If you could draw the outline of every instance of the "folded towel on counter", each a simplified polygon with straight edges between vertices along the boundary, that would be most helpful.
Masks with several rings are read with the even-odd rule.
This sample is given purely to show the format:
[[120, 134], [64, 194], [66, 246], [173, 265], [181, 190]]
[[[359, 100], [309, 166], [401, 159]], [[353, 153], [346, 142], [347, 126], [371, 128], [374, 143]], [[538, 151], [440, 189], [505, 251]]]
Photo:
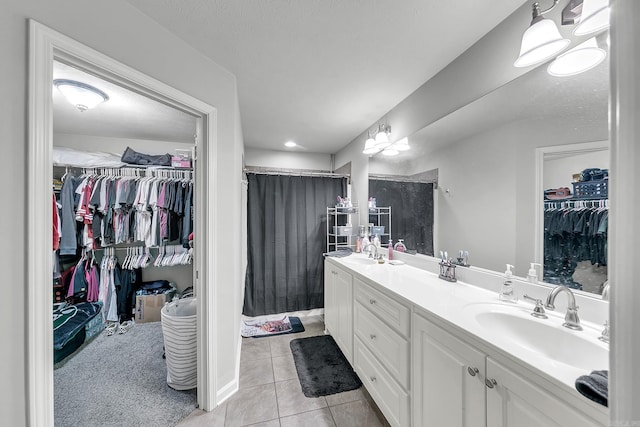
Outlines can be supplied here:
[[576, 380], [575, 385], [576, 389], [584, 396], [604, 406], [608, 406], [608, 370], [602, 370], [598, 371], [592, 371], [590, 375], [585, 375], [581, 376]]
[[340, 258], [341, 257], [345, 257], [351, 255], [353, 251], [349, 248], [342, 248], [337, 250], [328, 252], [324, 254], [325, 256], [332, 257], [336, 257]]

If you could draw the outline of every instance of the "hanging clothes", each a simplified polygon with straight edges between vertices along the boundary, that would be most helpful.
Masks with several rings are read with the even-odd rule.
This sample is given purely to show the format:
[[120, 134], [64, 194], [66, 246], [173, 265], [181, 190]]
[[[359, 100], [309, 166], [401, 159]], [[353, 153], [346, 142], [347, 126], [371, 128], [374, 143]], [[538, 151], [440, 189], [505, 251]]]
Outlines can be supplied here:
[[75, 254], [78, 245], [86, 249], [106, 247], [116, 244], [143, 242], [148, 248], [172, 242], [188, 244], [188, 236], [193, 229], [193, 198], [191, 177], [185, 172], [183, 177], [152, 176], [148, 177], [132, 176], [117, 176], [91, 173], [80, 177], [68, 176], [64, 181], [60, 196], [62, 204], [60, 249], [62, 254]]
[[550, 283], [559, 284], [578, 289], [583, 288], [580, 284], [573, 281], [572, 277], [579, 262], [590, 261], [592, 265], [607, 265], [607, 248], [608, 210], [606, 201], [578, 201], [574, 202], [545, 202], [544, 223], [544, 280]]

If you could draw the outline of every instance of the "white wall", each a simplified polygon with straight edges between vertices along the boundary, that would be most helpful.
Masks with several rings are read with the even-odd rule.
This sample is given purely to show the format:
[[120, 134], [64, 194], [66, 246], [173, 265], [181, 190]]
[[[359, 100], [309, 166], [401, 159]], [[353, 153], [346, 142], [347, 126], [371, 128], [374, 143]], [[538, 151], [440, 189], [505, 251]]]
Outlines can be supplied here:
[[128, 146], [141, 153], [153, 155], [170, 154], [175, 154], [175, 149], [190, 149], [194, 146], [193, 142], [176, 142], [158, 141], [124, 138], [118, 138], [72, 134], [58, 133], [53, 133], [53, 144], [57, 147], [65, 147], [83, 151], [98, 152], [106, 152], [121, 155]]
[[[229, 202], [217, 207], [218, 223], [211, 225], [218, 249], [207, 261], [224, 267], [214, 272], [216, 282], [224, 284], [225, 292], [218, 294], [218, 303], [212, 314], [215, 321], [224, 326], [217, 334], [215, 348], [222, 349], [216, 364], [218, 386], [233, 385], [237, 379], [237, 355], [241, 304], [240, 297], [242, 282], [241, 249], [228, 250], [228, 242], [242, 239], [240, 217], [240, 175], [242, 152], [242, 136], [239, 130], [236, 82], [233, 75], [199, 53], [123, 0], [104, 2], [94, 0], [3, 0], [0, 16], [0, 78], [4, 82], [0, 87], [0, 136], [5, 157], [0, 173], [0, 180], [5, 183], [6, 208], [0, 227], [0, 234], [3, 238], [0, 261], [6, 284], [2, 295], [6, 303], [0, 314], [0, 336], [3, 340], [0, 362], [0, 376], [6, 384], [0, 393], [0, 409], [4, 425], [26, 426], [26, 310], [29, 304], [26, 298], [26, 272], [29, 267], [24, 240], [27, 211], [26, 180], [28, 43], [28, 19], [32, 18], [94, 49], [207, 103], [216, 107], [218, 112], [218, 126], [215, 130], [221, 145], [215, 148], [217, 164], [209, 165], [218, 182], [217, 194], [220, 199]], [[44, 293], [49, 290], [49, 284], [41, 284]]]
[[569, 187], [573, 193], [572, 183], [572, 175], [581, 172], [587, 168], [592, 168], [609, 169], [609, 149], [599, 151], [568, 155], [556, 156], [545, 155], [544, 161], [543, 182], [544, 189], [549, 189], [563, 187]]
[[247, 147], [245, 150], [245, 165], [264, 168], [289, 169], [315, 170], [322, 171], [331, 171], [331, 157], [329, 154], [313, 153], [309, 153], [298, 151], [281, 151], [267, 150]]

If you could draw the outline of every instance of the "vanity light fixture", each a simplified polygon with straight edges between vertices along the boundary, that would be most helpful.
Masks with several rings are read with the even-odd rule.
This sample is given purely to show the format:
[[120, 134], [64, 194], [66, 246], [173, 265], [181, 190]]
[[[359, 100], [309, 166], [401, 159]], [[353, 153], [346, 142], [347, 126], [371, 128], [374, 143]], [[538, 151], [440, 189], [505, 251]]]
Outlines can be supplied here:
[[53, 81], [53, 83], [69, 102], [82, 112], [94, 108], [98, 105], [109, 100], [108, 95], [102, 91], [90, 85], [75, 80], [57, 79]]
[[390, 126], [386, 126], [383, 124], [379, 124], [378, 132], [375, 137], [376, 147], [382, 149], [389, 144], [389, 135], [391, 132]]
[[399, 151], [395, 149], [395, 148], [393, 145], [386, 148], [382, 151], [382, 154], [388, 156], [394, 156], [399, 154]]
[[593, 68], [602, 62], [606, 56], [606, 51], [598, 47], [595, 37], [593, 37], [564, 53], [559, 56], [548, 66], [547, 70], [550, 75], [559, 77], [570, 76], [578, 74]]
[[372, 155], [377, 153], [381, 150], [376, 147], [376, 143], [375, 139], [371, 136], [370, 132], [368, 132], [368, 137], [365, 143], [365, 148], [364, 146], [363, 154], [370, 155]]
[[407, 137], [405, 137], [401, 139], [392, 144], [390, 148], [392, 148], [398, 151], [405, 151], [410, 150], [410, 148]]
[[609, 7], [609, 0], [584, 0], [582, 6], [582, 12], [579, 24], [576, 27], [573, 32], [574, 35], [579, 36], [591, 34], [605, 29], [609, 27], [610, 8]]
[[529, 66], [543, 62], [549, 59], [564, 49], [570, 44], [570, 39], [563, 39], [554, 21], [542, 16], [550, 11], [557, 5], [559, 0], [554, 0], [553, 6], [541, 12], [538, 1], [532, 4], [532, 19], [530, 27], [524, 33], [522, 39], [520, 54], [514, 63], [514, 67], [524, 67]]

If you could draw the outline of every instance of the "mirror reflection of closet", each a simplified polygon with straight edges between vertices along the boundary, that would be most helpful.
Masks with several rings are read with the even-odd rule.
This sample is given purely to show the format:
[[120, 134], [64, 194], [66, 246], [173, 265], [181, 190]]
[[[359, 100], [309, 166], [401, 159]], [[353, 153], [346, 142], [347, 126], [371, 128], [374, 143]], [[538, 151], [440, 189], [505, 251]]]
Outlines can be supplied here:
[[[108, 95], [109, 100], [91, 109], [82, 110], [71, 104], [59, 90], [53, 87], [53, 161], [54, 195], [57, 181], [70, 176], [90, 173], [97, 177], [126, 174], [120, 159], [127, 147], [146, 155], [174, 155], [178, 153], [192, 153], [198, 120], [194, 116], [79, 69], [58, 61], [53, 61], [53, 80], [63, 79], [80, 82], [97, 88]], [[122, 348], [112, 354], [103, 355], [91, 373], [91, 380], [82, 372], [69, 373], [65, 365], [81, 355], [99, 337], [115, 334], [108, 339], [113, 342], [133, 328], [144, 328], [135, 311], [129, 313], [133, 322], [114, 321], [103, 308], [100, 325], [90, 335], [87, 328], [85, 343], [58, 356], [55, 352], [54, 391], [56, 424], [83, 423], [88, 401], [93, 401], [100, 405], [100, 414], [105, 415], [105, 407], [110, 401], [108, 395], [124, 386], [129, 391], [135, 389], [124, 384], [115, 384], [119, 379], [109, 377], [108, 372], [99, 377], [97, 371], [107, 365], [115, 372], [128, 364], [122, 362], [133, 349]], [[123, 264], [133, 251], [150, 253], [150, 264], [144, 268], [140, 268], [138, 280], [144, 282], [167, 281], [176, 288], [178, 296], [194, 284], [194, 270], [191, 263], [167, 262], [161, 266], [153, 265], [163, 246], [188, 253], [188, 242], [184, 245], [182, 233], [186, 230], [180, 226], [179, 238], [175, 238], [176, 225], [170, 237], [153, 246], [135, 238], [109, 244], [109, 249], [101, 244], [93, 245], [94, 250], [78, 248], [76, 253], [59, 257], [59, 269], [63, 271], [73, 267], [84, 253], [95, 260], [99, 271], [103, 257], [114, 256]], [[184, 392], [168, 389], [166, 371], [160, 372], [164, 367], [162, 334], [159, 334], [148, 344], [154, 348], [154, 359], [145, 366], [134, 367], [127, 375], [133, 381], [144, 379], [144, 387], [151, 393], [162, 394], [161, 405], [176, 413], [178, 417], [186, 415], [183, 410], [192, 410], [196, 403], [196, 388]], [[137, 165], [124, 165], [127, 171], [140, 177], [155, 176], [185, 183], [188, 188], [195, 175], [191, 169], [166, 168], [163, 172], [151, 172]], [[72, 306], [75, 295], [66, 301], [68, 293], [61, 290], [59, 282], [54, 281], [54, 310], [56, 302]], [[75, 389], [84, 383], [96, 396], [79, 398]], [[112, 406], [114, 420], [126, 410]], [[130, 304], [131, 309], [137, 310], [134, 291]], [[158, 334], [160, 318], [151, 320], [157, 321], [154, 331]], [[162, 390], [155, 392], [150, 384], [157, 384]], [[85, 160], [85, 155], [93, 156], [92, 164]], [[195, 206], [195, 191], [190, 199]], [[115, 325], [112, 332], [104, 326]], [[160, 371], [152, 371], [151, 366], [159, 367]], [[132, 398], [144, 399], [143, 393]], [[114, 168], [107, 171], [104, 166]], [[176, 409], [175, 404], [184, 408]], [[183, 200], [189, 199], [183, 194]]]
[[608, 180], [609, 157], [608, 142], [600, 142], [543, 148], [542, 181], [546, 194], [544, 203], [543, 260], [544, 281], [551, 284], [563, 285], [590, 293], [601, 294], [607, 275], [608, 192], [610, 191]]

